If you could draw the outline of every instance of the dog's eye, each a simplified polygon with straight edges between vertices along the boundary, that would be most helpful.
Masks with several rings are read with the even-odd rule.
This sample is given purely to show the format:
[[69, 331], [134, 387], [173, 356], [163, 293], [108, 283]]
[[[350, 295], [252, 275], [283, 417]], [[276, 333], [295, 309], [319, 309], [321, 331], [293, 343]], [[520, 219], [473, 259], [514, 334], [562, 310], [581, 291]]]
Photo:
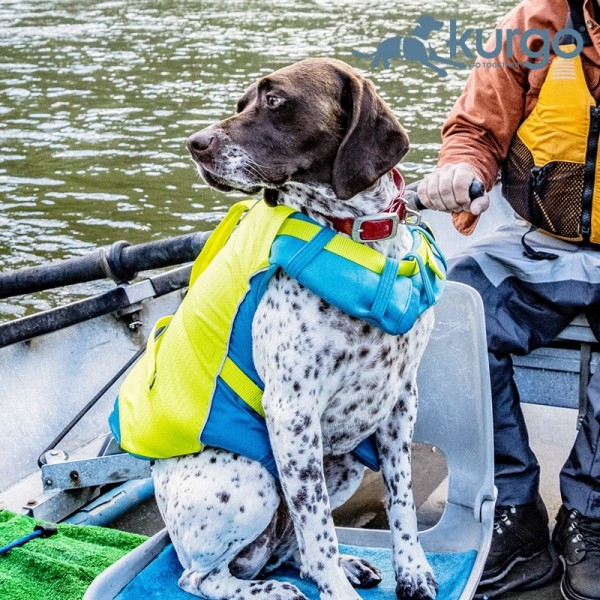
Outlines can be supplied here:
[[280, 97], [273, 94], [267, 94], [266, 98], [267, 104], [268, 106], [272, 107], [276, 107], [280, 105], [284, 102], [283, 98]]

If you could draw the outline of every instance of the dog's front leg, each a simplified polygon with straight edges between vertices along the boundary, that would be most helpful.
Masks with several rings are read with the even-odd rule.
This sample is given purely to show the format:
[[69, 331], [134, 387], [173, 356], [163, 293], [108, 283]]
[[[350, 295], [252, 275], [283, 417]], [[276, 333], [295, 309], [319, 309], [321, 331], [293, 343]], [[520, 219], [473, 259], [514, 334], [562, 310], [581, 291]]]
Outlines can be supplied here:
[[285, 395], [280, 386], [271, 386], [267, 384], [263, 401], [271, 443], [276, 461], [282, 488], [295, 529], [302, 562], [301, 576], [312, 579], [317, 585], [322, 600], [359, 600], [360, 596], [354, 590], [341, 567], [337, 539], [331, 512], [323, 466], [323, 452], [320, 422], [318, 416], [305, 409], [314, 404], [314, 398], [302, 398], [299, 390], [294, 398]]
[[437, 593], [437, 586], [433, 572], [427, 560], [418, 537], [417, 522], [411, 482], [411, 445], [417, 406], [417, 391], [415, 377], [404, 384], [403, 394], [394, 407], [386, 422], [377, 430], [376, 437], [388, 499], [387, 509], [393, 544], [393, 559], [396, 578], [396, 595], [403, 599], [424, 600], [435, 597]]

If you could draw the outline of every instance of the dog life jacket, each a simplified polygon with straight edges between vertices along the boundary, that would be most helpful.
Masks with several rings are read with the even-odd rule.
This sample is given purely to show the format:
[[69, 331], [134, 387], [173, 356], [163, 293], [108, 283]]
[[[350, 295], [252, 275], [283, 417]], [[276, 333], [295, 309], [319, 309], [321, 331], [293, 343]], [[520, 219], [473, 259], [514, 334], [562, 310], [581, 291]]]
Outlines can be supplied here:
[[[413, 228], [413, 250], [401, 261], [392, 260], [369, 247], [342, 236], [285, 206], [269, 207], [263, 202], [244, 201], [235, 205], [211, 236], [193, 266], [188, 293], [175, 314], [159, 320], [149, 338], [145, 355], [134, 367], [121, 386], [109, 423], [114, 436], [123, 449], [143, 458], [165, 458], [200, 452], [204, 446], [218, 447], [259, 461], [278, 478], [261, 402], [264, 385], [257, 372], [252, 358], [252, 320], [270, 277], [280, 268], [328, 302], [347, 313], [361, 318], [393, 334], [402, 334], [409, 330], [420, 315], [437, 301], [444, 286], [446, 264], [442, 254], [428, 233], [420, 228]], [[369, 437], [354, 452], [369, 467], [377, 471], [378, 463], [373, 440]]]
[[[597, 158], [600, 129], [600, 110], [590, 92], [586, 83], [580, 54], [572, 58], [554, 57], [539, 94], [539, 98], [532, 112], [519, 127], [512, 142], [502, 173], [503, 193], [516, 212], [531, 224], [556, 237], [570, 241], [600, 244], [600, 170]], [[576, 46], [570, 44], [560, 46], [564, 53], [574, 52]]]

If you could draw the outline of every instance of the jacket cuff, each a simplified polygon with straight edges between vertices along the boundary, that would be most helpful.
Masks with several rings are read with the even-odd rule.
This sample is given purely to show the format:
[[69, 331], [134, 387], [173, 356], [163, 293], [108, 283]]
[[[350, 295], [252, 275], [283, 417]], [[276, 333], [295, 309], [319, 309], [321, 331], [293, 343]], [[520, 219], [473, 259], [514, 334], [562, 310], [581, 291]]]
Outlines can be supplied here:
[[477, 225], [480, 215], [474, 215], [468, 212], [452, 212], [452, 222], [456, 230], [464, 236], [468, 236], [473, 233]]

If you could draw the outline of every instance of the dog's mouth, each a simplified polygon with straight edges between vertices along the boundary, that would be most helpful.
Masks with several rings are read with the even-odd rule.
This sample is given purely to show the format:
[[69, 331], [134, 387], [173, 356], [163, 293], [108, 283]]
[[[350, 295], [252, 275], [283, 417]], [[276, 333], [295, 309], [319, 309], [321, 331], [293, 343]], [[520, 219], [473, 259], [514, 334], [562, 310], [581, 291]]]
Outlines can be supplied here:
[[227, 192], [236, 190], [248, 194], [256, 194], [261, 190], [263, 186], [252, 184], [247, 184], [232, 180], [207, 169], [207, 167], [195, 161], [200, 175], [209, 186], [220, 191]]
[[233, 190], [229, 183], [217, 175], [212, 173], [206, 169], [207, 168], [202, 165], [196, 162], [199, 173], [204, 180], [209, 186], [224, 192], [228, 192]]

